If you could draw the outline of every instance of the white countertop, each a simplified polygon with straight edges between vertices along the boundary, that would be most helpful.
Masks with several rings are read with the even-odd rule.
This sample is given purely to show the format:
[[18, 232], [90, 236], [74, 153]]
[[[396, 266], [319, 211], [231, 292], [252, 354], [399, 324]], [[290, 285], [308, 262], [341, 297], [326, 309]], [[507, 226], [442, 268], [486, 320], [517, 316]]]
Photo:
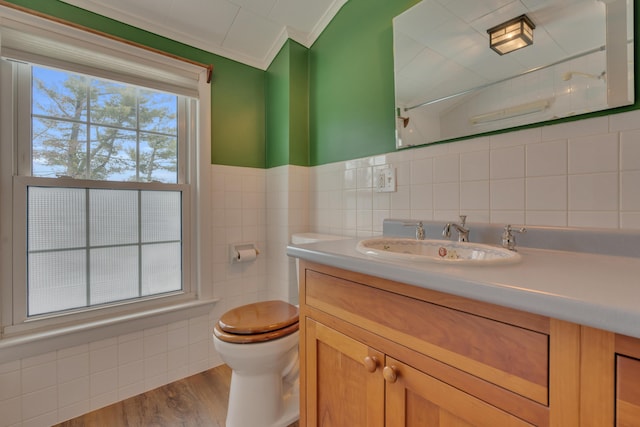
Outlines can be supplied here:
[[364, 255], [355, 250], [358, 239], [348, 239], [287, 246], [287, 255], [314, 262], [409, 284], [521, 310], [640, 338], [640, 258], [526, 248], [518, 248], [523, 260], [517, 264], [496, 266], [445, 265], [431, 262], [417, 263], [413, 262], [389, 261]]

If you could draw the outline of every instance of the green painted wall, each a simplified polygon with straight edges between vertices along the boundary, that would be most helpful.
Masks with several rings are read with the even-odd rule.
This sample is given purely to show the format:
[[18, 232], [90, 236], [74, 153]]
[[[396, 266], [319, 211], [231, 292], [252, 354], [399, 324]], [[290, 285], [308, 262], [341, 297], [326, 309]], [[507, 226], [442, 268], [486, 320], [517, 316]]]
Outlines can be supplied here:
[[267, 142], [266, 149], [266, 161], [267, 167], [272, 167], [289, 164], [289, 140], [290, 136], [289, 121], [289, 113], [290, 109], [289, 105], [290, 89], [289, 85], [290, 77], [290, 42], [287, 42], [276, 56], [270, 65], [267, 71], [266, 82], [266, 138]]
[[290, 76], [290, 87], [293, 89], [290, 97], [290, 115], [291, 119], [290, 130], [290, 135], [289, 164], [301, 166], [308, 166], [310, 160], [309, 153], [309, 52], [307, 48], [295, 42], [290, 42], [291, 53], [290, 60], [291, 73]]
[[57, 0], [7, 0], [11, 3], [131, 41], [199, 62], [214, 64], [214, 76], [212, 84], [212, 163], [217, 164], [264, 168], [266, 164], [265, 155], [265, 75], [263, 71], [196, 48], [191, 47], [75, 7]]
[[243, 65], [225, 58], [217, 57], [214, 62], [216, 68], [214, 72], [215, 76], [212, 89], [212, 163], [225, 165], [264, 168], [266, 163], [265, 146], [265, 75], [264, 71]]
[[419, 2], [417, 0], [349, 0], [340, 11], [310, 49], [310, 164], [317, 165], [395, 151], [394, 91], [393, 78], [393, 41], [392, 18]]
[[309, 122], [308, 109], [309, 105], [308, 88], [308, 49], [289, 39], [267, 69], [266, 78], [266, 97], [267, 109], [266, 113], [267, 139], [267, 162], [267, 168], [290, 164], [304, 166], [309, 166]]

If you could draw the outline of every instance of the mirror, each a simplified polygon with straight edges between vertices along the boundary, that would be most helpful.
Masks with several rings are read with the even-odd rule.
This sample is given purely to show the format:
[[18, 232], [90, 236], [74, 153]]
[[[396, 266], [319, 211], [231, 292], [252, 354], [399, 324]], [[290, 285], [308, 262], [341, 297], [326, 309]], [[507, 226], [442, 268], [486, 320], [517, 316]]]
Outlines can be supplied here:
[[[396, 147], [400, 148], [437, 142], [634, 104], [634, 83], [633, 0], [457, 0], [424, 0], [393, 19], [396, 105]], [[524, 14], [534, 23], [533, 44], [500, 56], [490, 48], [487, 30]]]

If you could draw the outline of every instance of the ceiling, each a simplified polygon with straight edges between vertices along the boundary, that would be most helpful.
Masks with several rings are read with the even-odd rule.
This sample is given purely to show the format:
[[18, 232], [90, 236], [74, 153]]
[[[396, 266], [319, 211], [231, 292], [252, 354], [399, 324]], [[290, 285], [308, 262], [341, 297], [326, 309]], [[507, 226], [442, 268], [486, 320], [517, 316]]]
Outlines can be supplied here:
[[67, 3], [81, 8], [151, 32], [240, 62], [261, 69], [266, 69], [288, 38], [309, 48], [347, 0], [61, 0]]

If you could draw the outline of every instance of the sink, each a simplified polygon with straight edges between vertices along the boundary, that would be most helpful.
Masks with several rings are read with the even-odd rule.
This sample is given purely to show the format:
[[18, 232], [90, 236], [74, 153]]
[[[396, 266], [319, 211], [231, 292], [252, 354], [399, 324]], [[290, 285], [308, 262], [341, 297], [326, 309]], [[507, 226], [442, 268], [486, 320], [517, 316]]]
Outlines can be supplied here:
[[430, 262], [460, 265], [490, 265], [515, 263], [521, 260], [520, 254], [500, 247], [470, 242], [455, 242], [443, 240], [420, 240], [405, 238], [382, 238], [366, 239], [359, 241], [356, 247], [357, 251], [363, 254], [382, 259], [410, 261], [415, 262]]

